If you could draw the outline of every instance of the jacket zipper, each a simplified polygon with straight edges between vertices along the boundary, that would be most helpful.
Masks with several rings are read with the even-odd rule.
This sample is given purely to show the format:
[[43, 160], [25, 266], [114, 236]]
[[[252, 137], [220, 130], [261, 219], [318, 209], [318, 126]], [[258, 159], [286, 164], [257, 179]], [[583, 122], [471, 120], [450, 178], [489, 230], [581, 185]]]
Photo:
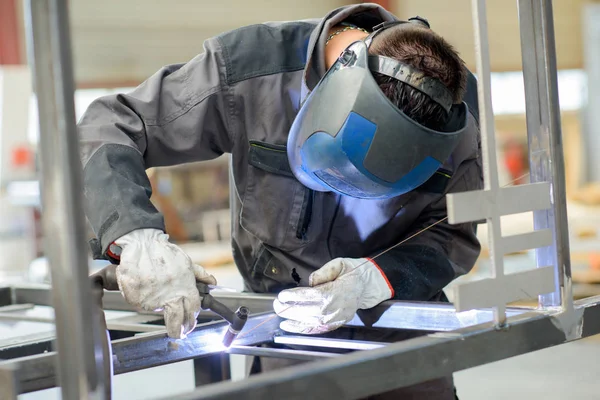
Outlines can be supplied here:
[[297, 229], [296, 237], [301, 240], [307, 240], [306, 236], [310, 223], [312, 215], [312, 210], [314, 198], [314, 191], [311, 189], [306, 189], [304, 199], [304, 206], [302, 210]]

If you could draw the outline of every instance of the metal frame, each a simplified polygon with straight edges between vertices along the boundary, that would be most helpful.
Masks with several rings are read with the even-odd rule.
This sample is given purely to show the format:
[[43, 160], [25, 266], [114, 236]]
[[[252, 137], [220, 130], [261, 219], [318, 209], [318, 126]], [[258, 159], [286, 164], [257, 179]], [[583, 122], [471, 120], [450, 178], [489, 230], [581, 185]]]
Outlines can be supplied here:
[[109, 383], [103, 373], [104, 357], [102, 350], [102, 337], [105, 333], [100, 331], [98, 309], [93, 306], [87, 271], [88, 260], [83, 207], [83, 181], [79, 155], [79, 141], [75, 124], [74, 85], [71, 55], [70, 31], [67, 0], [26, 0], [25, 5], [28, 49], [34, 77], [34, 91], [37, 97], [40, 131], [40, 147], [43, 216], [42, 224], [45, 241], [44, 248], [49, 262], [52, 279], [52, 299], [55, 306], [58, 356], [57, 361], [63, 398], [68, 399], [104, 398], [108, 395]]
[[[209, 384], [175, 399], [223, 399], [306, 398], [309, 387], [311, 399], [335, 396], [346, 399], [356, 399], [448, 375], [453, 372], [546, 348], [600, 333], [600, 296], [573, 302], [571, 286], [565, 193], [551, 0], [518, 0], [526, 91], [532, 182], [548, 182], [552, 191], [551, 209], [535, 213], [536, 229], [550, 229], [553, 233], [552, 245], [537, 251], [538, 266], [552, 265], [555, 270], [556, 292], [549, 296], [540, 296], [538, 307], [479, 309], [459, 313], [449, 304], [386, 302], [370, 310], [361, 310], [344, 329], [423, 330], [425, 335], [396, 343], [366, 342], [310, 336], [295, 337], [279, 330], [280, 319], [272, 314], [272, 295], [232, 294], [214, 295], [231, 308], [246, 304], [253, 313], [246, 326], [249, 335], [239, 337], [231, 348], [225, 349], [216, 344], [226, 328], [225, 321], [202, 322], [185, 340], [168, 339], [162, 326], [146, 324], [160, 318], [159, 314], [135, 314], [106, 322], [112, 334], [125, 331], [140, 333], [136, 336], [111, 341], [114, 375], [189, 359], [210, 359], [226, 353], [296, 359], [307, 363], [272, 372], [255, 375], [241, 381]], [[84, 282], [77, 270], [86, 263], [81, 254], [71, 260], [65, 258], [75, 247], [61, 237], [51, 262], [65, 262], [53, 272], [54, 288], [19, 286], [0, 290], [0, 305], [0, 320], [12, 318], [29, 306], [14, 307], [29, 303], [39, 307], [55, 305], [58, 351], [42, 354], [35, 352], [55, 340], [52, 334], [35, 335], [19, 342], [13, 340], [0, 344], [0, 354], [27, 355], [0, 362], [0, 382], [8, 397], [62, 384], [64, 399], [109, 398], [111, 394], [101, 391], [101, 369], [93, 355], [99, 345], [96, 332], [84, 330], [82, 321], [91, 321], [88, 302], [66, 305], [64, 292], [79, 300], [87, 291], [85, 282], [76, 290], [63, 282]], [[65, 141], [72, 140], [72, 81], [68, 44], [67, 12], [64, 0], [30, 0], [29, 14], [36, 69], [43, 133]], [[50, 208], [59, 188], [63, 188], [65, 204], [75, 204], [76, 212], [67, 218], [64, 208], [57, 211], [65, 227], [51, 224], [53, 216], [45, 216], [48, 231], [52, 226], [58, 232], [79, 232], [80, 204], [76, 196], [80, 183], [65, 163], [75, 157], [76, 149], [72, 146], [62, 150], [63, 160], [51, 159], [50, 150], [44, 150], [44, 196]], [[133, 311], [118, 293], [106, 292], [102, 302], [105, 310]], [[484, 0], [473, 0], [474, 14], [480, 23]], [[74, 367], [79, 368], [73, 376], [56, 380]], [[52, 319], [31, 317], [40, 323], [52, 324]], [[68, 339], [76, 351], [63, 352]], [[203, 320], [215, 319], [215, 315], [202, 313]], [[293, 348], [261, 347], [265, 343]], [[40, 70], [41, 66], [52, 67], [52, 72]], [[487, 51], [487, 40], [479, 43]], [[52, 110], [53, 101], [61, 106]], [[220, 378], [229, 379], [224, 371]]]

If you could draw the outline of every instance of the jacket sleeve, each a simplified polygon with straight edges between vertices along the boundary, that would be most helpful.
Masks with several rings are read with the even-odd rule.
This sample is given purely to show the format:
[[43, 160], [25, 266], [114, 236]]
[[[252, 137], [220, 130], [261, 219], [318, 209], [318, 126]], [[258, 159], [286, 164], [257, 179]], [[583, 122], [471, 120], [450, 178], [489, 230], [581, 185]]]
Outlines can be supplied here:
[[187, 63], [165, 66], [130, 93], [114, 95], [99, 98], [90, 105], [78, 124], [83, 169], [85, 212], [96, 238], [90, 242], [95, 259], [104, 257], [108, 246], [115, 240], [134, 229], [147, 228], [164, 229], [163, 217], [150, 202], [151, 186], [145, 170], [152, 167], [167, 166], [216, 158], [232, 149], [232, 139], [228, 125], [229, 96], [225, 87], [225, 67], [216, 39], [209, 39], [204, 44], [204, 51]]
[[441, 198], [426, 208], [415, 222], [414, 227], [406, 237], [406, 242], [379, 256], [374, 260], [385, 274], [394, 290], [394, 300], [428, 301], [439, 294], [445, 286], [458, 276], [465, 274], [471, 270], [480, 252], [480, 244], [476, 236], [476, 223], [472, 222], [454, 225], [447, 223], [446, 194], [449, 193], [483, 189], [482, 167], [479, 159], [471, 159], [466, 161], [458, 168]]

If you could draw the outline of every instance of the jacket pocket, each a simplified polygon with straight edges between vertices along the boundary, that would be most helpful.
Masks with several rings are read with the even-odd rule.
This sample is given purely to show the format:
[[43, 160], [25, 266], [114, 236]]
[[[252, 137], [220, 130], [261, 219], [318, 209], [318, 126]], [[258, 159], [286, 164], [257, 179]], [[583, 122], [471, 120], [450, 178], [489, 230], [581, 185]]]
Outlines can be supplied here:
[[244, 195], [241, 216], [241, 226], [250, 233], [266, 244], [282, 250], [289, 251], [299, 248], [313, 241], [316, 235], [314, 230], [319, 228], [317, 221], [313, 219], [314, 192], [303, 185], [296, 179], [292, 172], [288, 162], [286, 146], [254, 141], [250, 141], [249, 160], [246, 191]]
[[290, 288], [297, 287], [297, 284], [288, 270], [271, 252], [261, 245], [252, 266], [250, 275], [254, 289], [259, 292], [276, 293], [282, 290]]

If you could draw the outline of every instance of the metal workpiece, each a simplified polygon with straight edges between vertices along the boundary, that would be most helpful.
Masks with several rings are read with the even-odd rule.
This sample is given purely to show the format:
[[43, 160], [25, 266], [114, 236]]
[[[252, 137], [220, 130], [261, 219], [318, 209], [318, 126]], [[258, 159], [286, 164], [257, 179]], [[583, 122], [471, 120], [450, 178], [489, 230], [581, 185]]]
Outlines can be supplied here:
[[98, 328], [93, 333], [97, 336], [93, 339], [101, 344], [102, 357], [98, 361], [98, 368], [100, 368], [103, 374], [104, 388], [104, 399], [112, 399], [112, 386], [113, 368], [111, 338], [108, 329], [102, 301], [105, 289], [112, 290], [118, 289], [115, 267], [110, 269], [106, 269], [97, 274], [92, 275], [90, 279], [92, 290], [92, 295], [95, 301], [95, 306], [92, 310], [92, 315]]
[[541, 307], [552, 307], [561, 306], [565, 309], [572, 307], [572, 293], [567, 211], [565, 173], [560, 112], [552, 4], [552, 0], [518, 0], [518, 6], [521, 41], [523, 73], [525, 87], [526, 115], [529, 152], [530, 182], [550, 182], [552, 207], [547, 210], [534, 211], [534, 229], [549, 229], [553, 234], [553, 241], [551, 246], [536, 249], [536, 260], [538, 267], [555, 266], [556, 291], [552, 293], [540, 296], [539, 301]]
[[15, 366], [6, 365], [8, 366], [0, 367], [0, 400], [17, 400], [19, 393], [19, 385], [16, 374], [16, 370]]
[[[222, 382], [200, 388], [191, 393], [169, 398], [173, 400], [214, 399], [237, 399], [260, 400], [270, 398], [305, 399], [310, 387], [310, 398], [323, 399], [334, 397], [348, 399], [358, 399], [449, 375], [455, 372], [561, 344], [566, 342], [565, 333], [554, 324], [552, 312], [542, 313], [527, 313], [510, 318], [506, 329], [498, 329], [493, 322], [461, 329], [453, 332], [437, 333], [390, 344], [373, 350], [359, 351], [329, 359], [320, 360], [250, 377], [244, 381]], [[600, 297], [578, 301], [575, 305], [575, 310], [582, 310], [584, 319], [582, 337], [600, 333]]]
[[[493, 311], [489, 309], [477, 309], [458, 313], [452, 304], [446, 303], [396, 301], [386, 301], [368, 310], [359, 310], [352, 320], [348, 322], [345, 326], [354, 327], [387, 328], [408, 330], [431, 331], [450, 331], [474, 325], [485, 323], [493, 320]], [[211, 290], [211, 296], [230, 310], [246, 305], [255, 314], [273, 311], [273, 301], [276, 295], [245, 293], [222, 293]], [[12, 288], [14, 298], [17, 304], [29, 303], [37, 305], [48, 305], [49, 286], [39, 285], [19, 285]], [[135, 317], [129, 317], [125, 319], [107, 320], [109, 330], [119, 330], [120, 324], [127, 330], [135, 331], [139, 329], [146, 331], [165, 329], [158, 326], [135, 326], [155, 320], [162, 319], [162, 313], [142, 313]], [[104, 310], [131, 311], [136, 310], [126, 303], [123, 297], [119, 292], [105, 291], [103, 297]], [[508, 307], [505, 314], [509, 317], [532, 311], [529, 307]], [[202, 310], [199, 317], [205, 316], [217, 318], [217, 314], [208, 310]]]
[[325, 358], [330, 358], [339, 356], [341, 354], [318, 351], [295, 350], [278, 348], [265, 347], [247, 346], [235, 345], [226, 350], [228, 354], [237, 354], [251, 356], [266, 357], [288, 359], [307, 361], [312, 361]]
[[[273, 294], [239, 293], [221, 292], [214, 288], [211, 292], [211, 296], [230, 309], [236, 309], [242, 306], [246, 306], [254, 313], [261, 313], [273, 310], [273, 301], [277, 296]], [[9, 288], [10, 295], [6, 297], [14, 299], [13, 303], [19, 304], [28, 303], [51, 306], [52, 304], [50, 297], [50, 285], [42, 284], [30, 284], [22, 283]], [[106, 310], [121, 311], [141, 311], [127, 303], [120, 291], [106, 291], [103, 297], [103, 307]], [[200, 316], [214, 317], [216, 314], [208, 310], [201, 310]], [[148, 312], [144, 314], [163, 315], [159, 312]]]
[[328, 349], [345, 350], [371, 350], [386, 346], [386, 343], [380, 342], [365, 341], [359, 340], [341, 339], [322, 337], [308, 336], [292, 335], [274, 336], [274, 343], [295, 346], [312, 347]]
[[[200, 325], [184, 339], [170, 339], [165, 332], [142, 334], [134, 337], [112, 341], [112, 349], [113, 371], [114, 375], [140, 370], [187, 360], [201, 358], [211, 355], [222, 353], [227, 349], [222, 343], [223, 336], [228, 327], [228, 322], [218, 321]], [[44, 354], [18, 358], [0, 362], [0, 368], [7, 366], [15, 367], [18, 380], [22, 394], [49, 388], [56, 386], [56, 368], [57, 354], [53, 352]], [[250, 316], [246, 324], [247, 333], [238, 337], [234, 342], [233, 346], [254, 346], [272, 341], [273, 336], [280, 333], [279, 326], [281, 319], [270, 313]]]
[[[491, 72], [487, 23], [486, 0], [472, 0], [472, 16], [474, 31], [477, 76], [478, 80], [477, 88], [481, 134], [482, 159], [485, 190], [497, 191], [499, 187], [499, 181], [497, 171], [497, 161], [495, 137], [494, 117], [491, 94]], [[488, 217], [487, 222], [489, 250], [492, 263], [492, 278], [499, 278], [504, 275], [504, 268], [503, 253], [496, 248], [497, 240], [502, 236], [500, 224]], [[498, 304], [494, 309], [494, 318], [496, 325], [501, 326], [505, 324], [507, 318], [504, 304]]]
[[[197, 282], [196, 287], [201, 298], [201, 308], [205, 310], [209, 310], [216, 314], [229, 323], [228, 328], [224, 334], [223, 341], [223, 346], [228, 347], [242, 330], [246, 323], [250, 312], [246, 306], [240, 306], [235, 312], [216, 299], [210, 294], [211, 286], [201, 282]], [[102, 313], [103, 309], [103, 296], [106, 291], [119, 291], [117, 275], [117, 265], [112, 264], [91, 275], [90, 279], [97, 305], [96, 309]], [[101, 329], [106, 329], [106, 321], [102, 315], [101, 322]], [[106, 349], [107, 345], [103, 342], [103, 348]]]
[[88, 260], [83, 203], [83, 183], [75, 116], [74, 99], [74, 84], [71, 55], [69, 18], [67, 0], [26, 0], [26, 25], [28, 50], [34, 76], [34, 90], [36, 94], [39, 114], [42, 203], [42, 222], [45, 245], [45, 253], [49, 261], [52, 281], [52, 303], [55, 309], [57, 356], [56, 360], [63, 400], [100, 399], [106, 396], [104, 388], [107, 383], [103, 381], [102, 367], [103, 363], [98, 321], [94, 314], [88, 278]]
[[[454, 306], [448, 303], [416, 302], [406, 302], [386, 301], [371, 309], [365, 310], [359, 310], [352, 320], [348, 322], [345, 326], [356, 327], [387, 328], [395, 329], [425, 331], [451, 331], [466, 327], [494, 321], [493, 309], [475, 309], [458, 313]], [[523, 307], [508, 307], [505, 314], [510, 317], [532, 311], [532, 309]]]
[[[151, 333], [130, 338], [118, 340], [112, 342], [114, 368], [116, 374], [124, 373], [171, 363], [192, 359], [223, 352], [227, 349], [222, 342], [225, 333], [230, 323], [223, 321], [217, 321], [200, 325], [184, 339], [171, 339], [164, 333]], [[272, 313], [250, 316], [246, 324], [247, 334], [241, 335], [234, 341], [235, 345], [256, 345], [271, 342], [274, 334], [280, 332], [279, 328], [280, 318], [274, 318]], [[255, 329], [260, 324], [259, 329]]]

